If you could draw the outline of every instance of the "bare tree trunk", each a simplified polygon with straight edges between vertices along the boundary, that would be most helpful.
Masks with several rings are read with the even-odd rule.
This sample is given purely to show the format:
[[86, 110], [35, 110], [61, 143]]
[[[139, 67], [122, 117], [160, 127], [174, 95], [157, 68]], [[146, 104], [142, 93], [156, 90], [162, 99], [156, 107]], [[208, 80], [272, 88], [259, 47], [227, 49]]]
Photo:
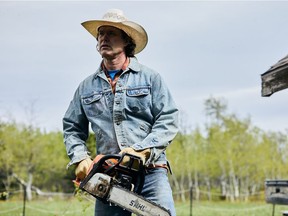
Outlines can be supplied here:
[[233, 202], [235, 201], [234, 196], [233, 186], [232, 183], [230, 183], [228, 189], [229, 189], [227, 195], [228, 196], [230, 201]]
[[233, 178], [234, 193], [235, 200], [238, 200], [240, 196], [239, 187], [239, 179], [235, 175], [233, 172], [232, 180]]
[[26, 185], [26, 192], [27, 200], [30, 201], [32, 200], [32, 187], [33, 175], [30, 171], [28, 174], [28, 181]]
[[223, 162], [222, 163], [220, 159], [219, 164], [220, 169], [221, 167], [222, 174], [220, 178], [221, 186], [221, 199], [223, 200], [227, 200], [228, 198], [228, 190], [227, 192], [228, 186], [228, 182], [226, 181], [228, 181], [226, 173], [226, 170], [224, 165]]
[[230, 172], [229, 178], [228, 193], [228, 194], [230, 201], [233, 202], [235, 201], [234, 194], [233, 180], [231, 176], [232, 176]]
[[180, 193], [179, 192], [181, 191], [180, 188], [178, 181], [175, 175], [174, 174], [170, 176], [172, 176], [173, 185], [174, 183], [176, 190], [176, 194], [175, 192], [176, 196], [176, 200], [179, 200], [180, 198]]
[[251, 196], [255, 196], [259, 198], [258, 196], [260, 195], [257, 193], [258, 186], [255, 182], [251, 187], [250, 191], [249, 189], [250, 195]]
[[222, 200], [226, 200], [227, 196], [227, 184], [226, 179], [224, 175], [222, 175], [220, 180], [221, 182], [221, 198]]
[[207, 197], [210, 202], [211, 200], [211, 187], [209, 177], [207, 177], [209, 176], [205, 177], [205, 181], [207, 189]]
[[245, 202], [248, 202], [249, 200], [249, 191], [248, 187], [245, 187], [244, 192], [244, 198], [243, 198]]
[[257, 186], [256, 184], [253, 184], [251, 188], [251, 194], [252, 196], [256, 194]]
[[249, 176], [246, 176], [245, 181], [246, 182], [242, 185], [241, 183], [241, 187], [243, 190], [244, 195], [243, 199], [246, 203], [249, 199], [249, 194], [250, 196], [249, 187]]
[[230, 161], [230, 190], [231, 190], [230, 192], [232, 200], [230, 201], [234, 201], [238, 199], [239, 199], [240, 194], [239, 189], [239, 181], [236, 175], [235, 174], [233, 161], [231, 159]]
[[26, 197], [28, 201], [32, 200], [32, 188], [33, 174], [31, 173], [28, 174], [28, 182], [26, 182], [22, 179], [20, 177], [19, 178], [17, 174], [14, 173], [12, 174], [15, 179], [16, 177], [16, 179], [25, 189]]
[[181, 182], [180, 186], [181, 192], [180, 193], [181, 197], [181, 201], [184, 202], [186, 201], [185, 196], [185, 189], [184, 185], [185, 179], [185, 174], [184, 171], [181, 175]]

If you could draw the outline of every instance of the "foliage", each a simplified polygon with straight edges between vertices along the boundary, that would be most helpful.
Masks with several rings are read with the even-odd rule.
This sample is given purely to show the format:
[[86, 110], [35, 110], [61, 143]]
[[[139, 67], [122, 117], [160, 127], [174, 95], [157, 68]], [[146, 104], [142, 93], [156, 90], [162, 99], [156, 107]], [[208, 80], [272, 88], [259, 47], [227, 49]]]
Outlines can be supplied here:
[[[189, 189], [189, 185], [193, 184], [196, 194], [196, 199], [200, 198], [200, 190], [207, 191], [205, 199], [211, 200], [211, 195], [216, 191], [220, 199], [241, 200], [246, 200], [251, 196], [264, 189], [264, 183], [266, 179], [284, 179], [288, 177], [287, 168], [287, 157], [288, 145], [287, 134], [276, 132], [265, 132], [252, 125], [250, 118], [240, 119], [234, 114], [227, 114], [227, 106], [223, 101], [212, 98], [205, 101], [205, 108], [208, 121], [206, 125], [205, 131], [200, 132], [197, 128], [189, 134], [179, 134], [167, 152], [169, 159], [174, 168], [173, 186], [178, 190], [181, 188]], [[179, 196], [183, 201], [183, 197], [188, 195]]]
[[[266, 179], [283, 179], [288, 178], [287, 168], [287, 160], [288, 148], [287, 134], [278, 132], [264, 131], [254, 126], [249, 118], [241, 119], [235, 115], [227, 112], [227, 104], [222, 100], [210, 98], [205, 101], [206, 121], [205, 129], [196, 128], [192, 130], [185, 121], [185, 116], [182, 116], [180, 124], [180, 132], [174, 141], [167, 149], [167, 155], [174, 174], [170, 176], [173, 191], [177, 191], [176, 200], [187, 201], [189, 194], [186, 190], [193, 185], [196, 199], [206, 199], [211, 200], [228, 199], [232, 201], [239, 200], [246, 200], [264, 189], [264, 183]], [[37, 128], [18, 124], [14, 122], [0, 122], [0, 192], [13, 190], [19, 188], [18, 183], [12, 175], [15, 174], [26, 182], [32, 181], [33, 185], [44, 191], [73, 192], [74, 188], [71, 181], [75, 178], [73, 168], [67, 170], [66, 166], [69, 161], [65, 149], [62, 132], [44, 132]], [[91, 133], [86, 144], [93, 158], [96, 154], [94, 134]]]
[[5, 174], [1, 178], [3, 186], [6, 186], [0, 190], [9, 190], [10, 186], [15, 180], [12, 175], [16, 176], [24, 182], [29, 182], [30, 177], [32, 185], [54, 191], [66, 190], [67, 181], [63, 181], [66, 175], [65, 164], [68, 164], [68, 159], [65, 153], [62, 136], [60, 132], [43, 133], [39, 129], [35, 129], [24, 125], [18, 125], [12, 122], [13, 123], [2, 123], [0, 130], [1, 132], [0, 137], [2, 150], [0, 153], [0, 162], [1, 172]]

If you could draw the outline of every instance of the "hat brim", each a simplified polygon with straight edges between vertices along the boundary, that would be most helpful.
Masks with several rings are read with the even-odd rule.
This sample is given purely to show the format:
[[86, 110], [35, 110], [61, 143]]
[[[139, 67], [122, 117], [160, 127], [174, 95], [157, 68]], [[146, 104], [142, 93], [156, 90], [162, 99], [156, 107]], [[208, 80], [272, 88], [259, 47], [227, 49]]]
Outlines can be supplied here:
[[148, 40], [148, 36], [144, 28], [136, 23], [130, 21], [116, 22], [107, 21], [99, 20], [91, 20], [81, 23], [81, 24], [86, 30], [96, 38], [97, 38], [98, 32], [99, 27], [104, 26], [112, 26], [122, 30], [130, 37], [133, 39], [136, 45], [135, 50], [135, 54], [139, 53], [140, 52], [144, 49], [147, 44]]

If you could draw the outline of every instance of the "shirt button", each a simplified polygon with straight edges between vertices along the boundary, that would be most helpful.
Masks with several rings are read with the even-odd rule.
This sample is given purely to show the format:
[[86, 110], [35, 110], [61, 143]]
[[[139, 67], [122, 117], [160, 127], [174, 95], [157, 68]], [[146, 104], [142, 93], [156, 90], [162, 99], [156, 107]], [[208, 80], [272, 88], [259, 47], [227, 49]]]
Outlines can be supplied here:
[[125, 144], [123, 143], [121, 143], [121, 146], [125, 146]]

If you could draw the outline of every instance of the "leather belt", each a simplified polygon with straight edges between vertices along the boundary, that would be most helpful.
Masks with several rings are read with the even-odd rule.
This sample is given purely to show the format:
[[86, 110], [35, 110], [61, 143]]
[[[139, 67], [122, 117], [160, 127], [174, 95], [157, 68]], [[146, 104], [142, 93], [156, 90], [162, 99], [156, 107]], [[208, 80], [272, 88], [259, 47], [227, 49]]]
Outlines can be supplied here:
[[167, 164], [159, 164], [161, 165], [155, 164], [150, 164], [147, 166], [145, 167], [149, 169], [156, 168], [165, 168], [168, 172], [169, 170], [169, 168]]

